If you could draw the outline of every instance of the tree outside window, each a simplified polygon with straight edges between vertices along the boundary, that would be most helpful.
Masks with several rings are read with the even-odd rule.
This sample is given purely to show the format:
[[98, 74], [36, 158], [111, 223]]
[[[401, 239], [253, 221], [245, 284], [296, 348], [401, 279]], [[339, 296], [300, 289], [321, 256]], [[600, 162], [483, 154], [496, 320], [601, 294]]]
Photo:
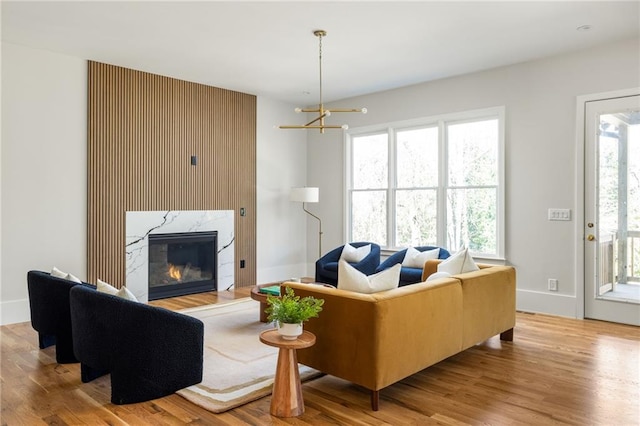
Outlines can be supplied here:
[[500, 240], [504, 227], [502, 211], [504, 189], [501, 184], [502, 163], [503, 107], [488, 110], [402, 123], [360, 133], [357, 128], [348, 133], [349, 157], [347, 187], [348, 200], [347, 213], [349, 240], [375, 242], [386, 248], [432, 245], [442, 246], [455, 251], [464, 245], [473, 253], [493, 257], [502, 257], [502, 244]]

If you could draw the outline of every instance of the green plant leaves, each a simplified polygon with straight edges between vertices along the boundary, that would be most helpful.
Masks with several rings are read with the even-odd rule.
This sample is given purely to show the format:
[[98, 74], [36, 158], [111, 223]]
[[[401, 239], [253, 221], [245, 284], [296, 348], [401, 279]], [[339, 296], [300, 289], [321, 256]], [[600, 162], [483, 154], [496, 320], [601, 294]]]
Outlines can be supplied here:
[[324, 300], [309, 296], [303, 298], [295, 295], [294, 290], [286, 286], [285, 293], [279, 297], [269, 295], [267, 298], [268, 307], [265, 311], [268, 315], [268, 321], [277, 321], [280, 323], [290, 323], [295, 324], [304, 322], [313, 317], [318, 317], [319, 312], [322, 311], [322, 307]]

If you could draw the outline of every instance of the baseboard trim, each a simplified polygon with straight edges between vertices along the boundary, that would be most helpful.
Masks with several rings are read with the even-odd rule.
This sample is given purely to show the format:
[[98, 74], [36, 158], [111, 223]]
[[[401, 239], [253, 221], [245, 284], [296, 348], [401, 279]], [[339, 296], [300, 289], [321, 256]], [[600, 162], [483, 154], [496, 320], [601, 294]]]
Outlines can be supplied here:
[[0, 303], [0, 325], [5, 325], [17, 323], [30, 321], [30, 308], [28, 299], [20, 299], [18, 300], [6, 301]]
[[535, 291], [518, 289], [516, 292], [516, 306], [517, 310], [527, 312], [547, 314], [573, 318], [578, 318], [577, 313], [577, 298], [573, 295], [553, 294]]

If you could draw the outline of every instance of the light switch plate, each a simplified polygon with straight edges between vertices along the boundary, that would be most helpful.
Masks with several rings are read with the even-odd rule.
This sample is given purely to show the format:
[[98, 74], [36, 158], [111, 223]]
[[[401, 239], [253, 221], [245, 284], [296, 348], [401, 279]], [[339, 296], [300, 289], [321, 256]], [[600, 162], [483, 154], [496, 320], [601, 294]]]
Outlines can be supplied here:
[[548, 220], [553, 221], [570, 221], [571, 219], [571, 210], [569, 209], [564, 209], [550, 208], [548, 211]]

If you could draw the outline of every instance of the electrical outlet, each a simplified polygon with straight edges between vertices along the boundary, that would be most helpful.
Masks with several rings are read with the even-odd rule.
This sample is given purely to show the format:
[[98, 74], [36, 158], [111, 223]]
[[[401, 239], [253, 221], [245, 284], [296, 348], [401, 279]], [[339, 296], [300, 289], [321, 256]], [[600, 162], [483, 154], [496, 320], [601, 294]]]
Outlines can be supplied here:
[[549, 279], [548, 282], [548, 290], [551, 291], [558, 291], [558, 280], [556, 279]]

